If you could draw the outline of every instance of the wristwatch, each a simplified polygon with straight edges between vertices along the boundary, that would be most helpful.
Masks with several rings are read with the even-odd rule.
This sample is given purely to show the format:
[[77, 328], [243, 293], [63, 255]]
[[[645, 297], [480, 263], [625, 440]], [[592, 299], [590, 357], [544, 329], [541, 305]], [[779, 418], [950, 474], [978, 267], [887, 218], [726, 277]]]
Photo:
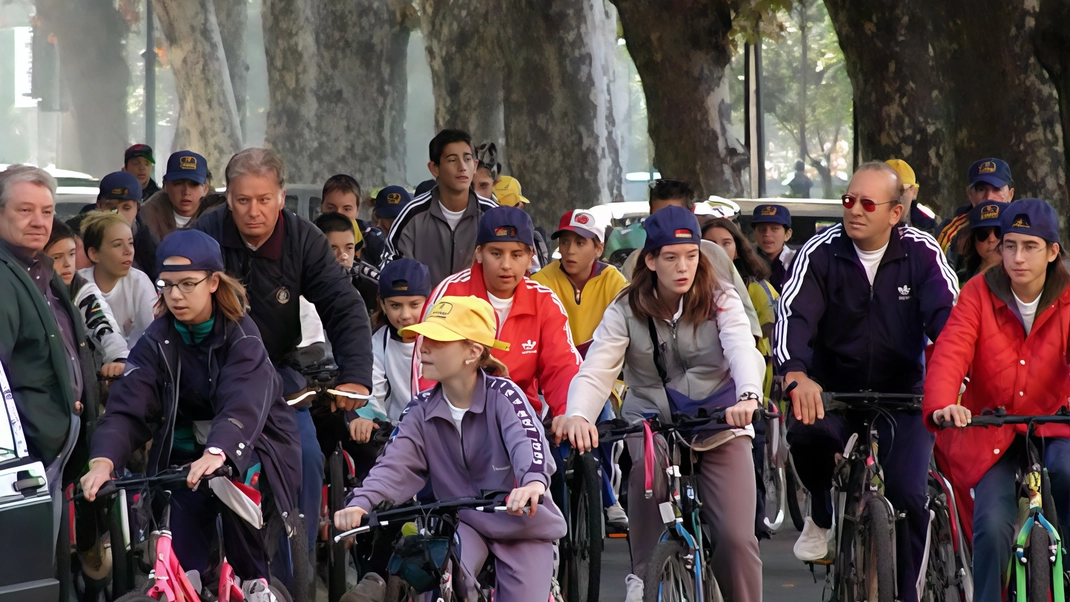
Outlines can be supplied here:
[[739, 401], [751, 401], [749, 400], [761, 401], [761, 397], [757, 394], [752, 392], [744, 393], [744, 394], [740, 395]]
[[225, 453], [220, 448], [216, 447], [208, 447], [205, 451], [210, 454], [218, 456], [225, 458]]

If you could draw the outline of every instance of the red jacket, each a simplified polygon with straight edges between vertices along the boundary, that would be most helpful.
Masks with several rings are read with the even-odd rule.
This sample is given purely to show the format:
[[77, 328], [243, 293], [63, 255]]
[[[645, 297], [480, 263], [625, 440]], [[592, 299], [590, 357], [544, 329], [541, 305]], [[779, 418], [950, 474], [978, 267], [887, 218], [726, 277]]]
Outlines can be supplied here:
[[[1000, 458], [1018, 433], [1025, 433], [1025, 425], [996, 428], [938, 429], [931, 416], [934, 411], [956, 403], [964, 376], [971, 377], [959, 402], [975, 415], [986, 409], [1005, 408], [1008, 414], [1027, 415], [1053, 414], [1068, 403], [1070, 395], [1070, 366], [1067, 355], [1070, 332], [1070, 289], [1064, 275], [1057, 273], [1050, 276], [1042, 296], [1031, 332], [1027, 337], [1011, 293], [1009, 279], [1003, 270], [997, 268], [967, 282], [936, 343], [928, 368], [924, 391], [923, 414], [929, 428], [937, 432], [935, 451], [938, 464], [957, 489], [957, 498], [972, 507], [969, 491]], [[1070, 425], [1039, 425], [1035, 431], [1042, 437], [1070, 438]]]
[[[578, 372], [581, 358], [573, 343], [565, 310], [552, 290], [525, 277], [515, 290], [513, 304], [503, 324], [498, 324], [497, 339], [510, 344], [510, 351], [491, 349], [492, 355], [503, 362], [509, 370], [509, 378], [523, 389], [534, 409], [541, 414], [542, 404], [539, 395], [541, 389], [553, 416], [563, 415], [566, 407], [569, 384]], [[437, 286], [425, 304], [424, 317], [437, 300], [445, 296], [475, 296], [488, 301], [481, 263], [474, 263], [472, 268], [452, 275]], [[434, 382], [419, 377], [419, 345], [414, 353], [413, 377], [418, 380], [416, 390], [422, 391], [433, 386]]]

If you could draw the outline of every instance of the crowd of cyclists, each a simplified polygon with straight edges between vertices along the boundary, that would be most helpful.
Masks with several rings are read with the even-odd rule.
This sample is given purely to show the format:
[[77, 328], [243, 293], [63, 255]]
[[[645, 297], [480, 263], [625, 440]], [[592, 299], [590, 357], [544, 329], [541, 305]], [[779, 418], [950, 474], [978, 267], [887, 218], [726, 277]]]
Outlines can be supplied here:
[[[188, 490], [175, 492], [169, 504], [174, 548], [185, 568], [206, 571], [220, 503], [197, 484], [226, 465], [273, 513], [303, 516], [309, 550], [319, 537], [325, 457], [307, 394], [306, 365], [336, 365], [332, 410], [344, 412], [359, 484], [332, 521], [339, 532], [356, 527], [382, 503], [480, 497], [484, 491], [510, 491], [505, 514], [461, 511], [457, 533], [466, 594], [474, 601], [480, 568], [492, 556], [501, 599], [543, 602], [553, 595], [556, 547], [567, 526], [548, 486], [563, 462], [562, 447], [600, 454], [606, 522], [628, 532], [631, 560], [626, 600], [643, 600], [643, 575], [663, 528], [661, 504], [644, 473], [644, 436], [600, 450], [598, 423], [617, 416], [633, 423], [725, 409], [724, 422], [690, 432], [704, 521], [712, 533], [712, 570], [725, 600], [748, 602], [762, 599], [761, 446], [751, 423], [756, 410], [774, 405], [774, 381], [792, 389], [784, 420], [794, 468], [813, 499], [794, 555], [815, 563], [834, 555], [832, 480], [837, 459], [860, 426], [849, 414], [825, 414], [822, 392], [924, 393], [922, 412], [890, 412], [876, 423], [886, 496], [902, 514], [895, 546], [899, 600], [916, 601], [928, 533], [927, 481], [932, 453], [958, 493], [964, 524], [972, 535], [976, 600], [1001, 600], [1017, 511], [1014, 483], [1025, 428], [963, 429], [974, 415], [1000, 407], [1010, 414], [1056, 414], [1070, 399], [1070, 273], [1064, 268], [1058, 216], [1048, 202], [1015, 198], [1008, 164], [985, 158], [969, 167], [965, 203], [945, 224], [911, 224], [919, 183], [901, 159], [858, 165], [842, 198], [843, 220], [791, 249], [791, 213], [781, 204], [758, 205], [746, 235], [734, 217], [695, 217], [693, 191], [685, 181], [657, 180], [650, 185], [650, 215], [626, 232], [630, 251], [618, 269], [603, 258], [608, 238], [622, 235], [581, 207], [565, 212], [549, 238], [530, 219], [518, 181], [502, 174], [493, 143], [476, 148], [467, 133], [444, 129], [429, 142], [429, 179], [413, 194], [396, 184], [367, 195], [354, 178], [340, 173], [324, 183], [320, 216], [313, 223], [285, 208], [284, 160], [272, 150], [253, 148], [237, 153], [225, 167], [225, 193], [215, 193], [204, 156], [187, 150], [170, 155], [161, 189], [150, 177], [155, 157], [145, 144], [128, 148], [123, 169], [101, 178], [99, 200], [66, 224], [52, 217], [55, 181], [40, 169], [17, 165], [0, 174], [4, 253], [22, 262], [13, 278], [52, 303], [59, 292], [75, 313], [57, 320], [66, 343], [74, 422], [83, 428], [64, 472], [92, 502], [103, 483], [130, 472], [149, 474], [188, 464]], [[0, 333], [0, 351], [32, 453], [52, 462], [72, 428], [39, 428], [42, 398], [24, 396], [33, 387], [17, 319]], [[272, 600], [268, 553], [257, 527], [223, 509], [228, 558], [252, 600]], [[1070, 432], [1064, 424], [1037, 427], [1062, 525], [1070, 519]], [[96, 354], [94, 368], [76, 360], [80, 335]], [[44, 225], [49, 234], [37, 244], [11, 233]], [[108, 386], [100, 408], [88, 391], [98, 378]], [[371, 222], [358, 219], [362, 203], [373, 207]], [[557, 259], [546, 253], [546, 238], [557, 242]], [[26, 195], [27, 186], [48, 189], [52, 195]], [[394, 429], [385, 447], [373, 434]], [[621, 454], [634, 459], [622, 475]]]

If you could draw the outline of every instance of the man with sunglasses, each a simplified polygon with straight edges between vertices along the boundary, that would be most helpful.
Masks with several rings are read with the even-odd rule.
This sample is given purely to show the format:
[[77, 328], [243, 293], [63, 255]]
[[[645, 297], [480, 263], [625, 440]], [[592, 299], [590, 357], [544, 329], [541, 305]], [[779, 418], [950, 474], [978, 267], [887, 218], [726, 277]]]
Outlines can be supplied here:
[[968, 171], [968, 180], [967, 197], [970, 204], [959, 207], [951, 218], [942, 224], [938, 231], [937, 240], [945, 254], [953, 246], [953, 242], [959, 231], [968, 225], [970, 211], [981, 203], [991, 201], [1010, 203], [1014, 197], [1013, 181], [1009, 165], [1003, 160], [996, 158], [986, 158], [973, 162]]
[[[858, 167], [843, 198], [843, 222], [816, 235], [798, 251], [780, 301], [780, 314], [775, 331], [774, 360], [787, 385], [795, 384], [787, 437], [800, 479], [814, 497], [811, 514], [795, 547], [796, 557], [809, 562], [832, 556], [832, 522], [830, 488], [835, 458], [858, 426], [843, 414], [825, 415], [820, 396], [821, 391], [850, 392], [921, 393], [924, 370], [922, 359], [926, 338], [935, 340], [949, 315], [958, 292], [957, 279], [932, 236], [899, 222], [905, 208], [901, 203], [901, 181], [896, 171], [884, 162], [870, 162]], [[916, 585], [928, 523], [926, 504], [927, 472], [933, 441], [919, 415], [894, 413], [876, 424], [881, 446], [879, 452], [886, 480], [886, 495], [898, 511], [906, 511], [907, 519], [897, 531], [898, 588], [904, 602], [917, 601]]]

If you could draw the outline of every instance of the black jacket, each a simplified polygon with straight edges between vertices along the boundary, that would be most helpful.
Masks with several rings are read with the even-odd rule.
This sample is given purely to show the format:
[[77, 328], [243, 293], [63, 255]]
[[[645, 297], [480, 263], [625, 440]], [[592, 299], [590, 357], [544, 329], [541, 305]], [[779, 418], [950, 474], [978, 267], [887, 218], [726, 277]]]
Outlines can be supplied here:
[[244, 244], [229, 208], [225, 206], [200, 216], [194, 227], [219, 241], [223, 253], [226, 272], [244, 283], [249, 297], [250, 315], [257, 324], [270, 357], [282, 376], [285, 396], [305, 388], [305, 381], [298, 371], [296, 349], [302, 337], [298, 296], [302, 296], [315, 305], [333, 349], [335, 360], [339, 367], [338, 383], [359, 383], [371, 389], [373, 361], [370, 324], [364, 301], [353, 286], [350, 276], [337, 262], [324, 235], [312, 224], [287, 209], [283, 209], [273, 234], [258, 250], [252, 251]]
[[283, 400], [280, 379], [269, 362], [256, 325], [247, 315], [239, 323], [228, 320], [217, 311], [213, 330], [199, 345], [185, 345], [170, 316], [156, 319], [134, 347], [128, 359], [124, 376], [110, 387], [107, 410], [100, 418], [91, 443], [91, 458], [106, 457], [118, 468], [124, 466], [131, 453], [151, 439], [153, 443], [146, 471], [151, 475], [169, 467], [179, 406], [207, 401], [210, 406], [211, 424], [205, 447], [219, 447], [242, 476], [258, 459], [271, 485], [277, 507], [285, 513], [294, 507], [301, 476], [299, 439], [294, 410]]

